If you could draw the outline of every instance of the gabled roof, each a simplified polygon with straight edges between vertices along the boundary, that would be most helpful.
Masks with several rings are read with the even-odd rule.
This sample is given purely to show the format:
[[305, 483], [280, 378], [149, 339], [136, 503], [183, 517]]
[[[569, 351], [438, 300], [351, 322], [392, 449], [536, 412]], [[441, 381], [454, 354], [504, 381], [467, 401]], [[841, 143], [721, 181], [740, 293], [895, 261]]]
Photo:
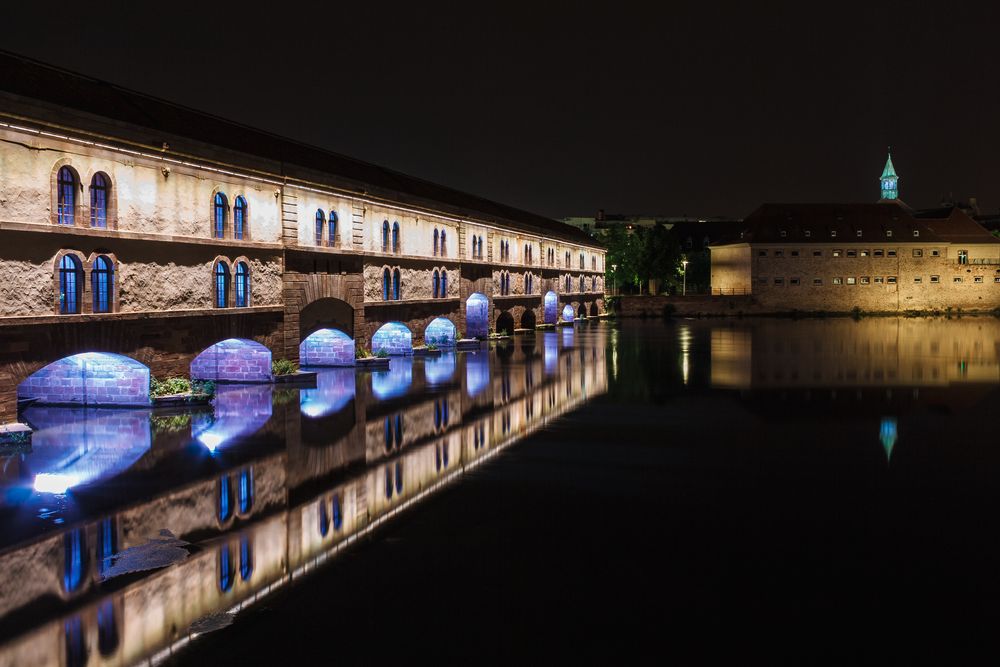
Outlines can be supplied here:
[[[220, 147], [227, 163], [250, 170], [262, 170], [288, 177], [323, 182], [330, 187], [365, 191], [462, 216], [475, 217], [524, 231], [547, 234], [570, 242], [594, 246], [599, 244], [583, 231], [551, 219], [320, 148], [237, 123], [99, 80], [55, 67], [0, 50], [0, 95], [11, 102], [27, 100], [43, 102], [48, 114], [37, 119], [116, 137], [123, 142], [137, 142], [156, 147], [169, 143], [171, 151], [213, 160], [220, 160]], [[13, 105], [0, 103], [0, 116]]]
[[935, 209], [916, 212], [897, 202], [855, 204], [792, 204], [768, 203], [761, 206], [746, 218], [739, 238], [728, 239], [732, 243], [866, 243], [918, 242], [923, 243], [1000, 243], [995, 237], [958, 208]]

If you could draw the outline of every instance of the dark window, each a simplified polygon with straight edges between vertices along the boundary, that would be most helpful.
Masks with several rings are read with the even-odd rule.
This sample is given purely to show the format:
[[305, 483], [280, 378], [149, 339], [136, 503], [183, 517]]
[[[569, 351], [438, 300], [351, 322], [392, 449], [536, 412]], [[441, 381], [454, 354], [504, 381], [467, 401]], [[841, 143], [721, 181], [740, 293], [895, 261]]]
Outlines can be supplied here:
[[324, 214], [322, 210], [317, 210], [315, 217], [315, 244], [318, 246], [322, 246], [324, 233], [325, 219]]
[[403, 443], [403, 420], [402, 413], [397, 413], [395, 416], [395, 420], [394, 441], [397, 448], [401, 447]]
[[390, 272], [388, 268], [385, 268], [383, 274], [383, 300], [387, 301], [390, 300], [391, 290], [391, 276]]
[[252, 467], [240, 472], [238, 477], [237, 488], [238, 509], [241, 514], [246, 514], [252, 509], [254, 500], [254, 484]]
[[433, 255], [437, 256], [439, 252], [439, 231], [435, 228], [433, 232]]
[[343, 521], [343, 517], [340, 496], [335, 494], [332, 499], [332, 505], [333, 525], [336, 530], [338, 530], [342, 527]]
[[471, 257], [476, 259], [477, 255], [477, 239], [473, 235], [471, 243]]
[[389, 244], [389, 224], [387, 220], [383, 221], [382, 234], [382, 252], [388, 252]]
[[440, 256], [447, 256], [446, 243], [446, 232], [442, 229], [440, 239]]
[[215, 272], [215, 307], [220, 308], [226, 308], [229, 304], [229, 297], [230, 275], [228, 266], [223, 262], [220, 261], [216, 263]]
[[218, 555], [218, 585], [221, 592], [227, 592], [232, 589], [235, 579], [235, 565], [232, 550], [229, 545], [224, 545], [220, 547]]
[[93, 301], [93, 313], [104, 313], [111, 312], [113, 301], [113, 264], [107, 256], [99, 256], [95, 260], [91, 269], [91, 273]]
[[58, 173], [57, 180], [57, 196], [58, 200], [57, 215], [57, 223], [63, 225], [75, 225], [75, 216], [76, 176], [72, 169], [68, 167], [61, 167]]
[[446, 271], [442, 271], [441, 275], [440, 294], [441, 298], [447, 298], [447, 281], [448, 279]]
[[225, 234], [227, 207], [227, 201], [225, 195], [221, 193], [216, 193], [214, 200], [214, 219], [213, 234], [215, 238], [224, 238]]
[[436, 269], [433, 273], [433, 297], [438, 299], [439, 293], [440, 281], [440, 277], [439, 273]]
[[393, 298], [395, 300], [400, 300], [401, 296], [400, 272], [399, 269], [394, 269], [392, 278]]
[[235, 275], [235, 307], [245, 307], [249, 306], [249, 298], [250, 294], [249, 285], [249, 266], [244, 262], [238, 262], [236, 266]]
[[399, 252], [400, 246], [400, 230], [398, 222], [394, 222], [392, 229], [392, 252]]
[[240, 541], [240, 563], [239, 567], [241, 580], [248, 581], [252, 575], [253, 569], [253, 558], [250, 538], [246, 535], [242, 535]]
[[71, 255], [66, 255], [61, 258], [59, 270], [60, 302], [60, 314], [72, 314], [80, 312], [80, 294], [82, 283], [82, 267], [78, 259]]
[[234, 218], [233, 222], [234, 228], [234, 238], [240, 240], [244, 239], [247, 216], [247, 202], [243, 196], [237, 196], [234, 205]]
[[91, 184], [91, 227], [100, 228], [107, 228], [108, 203], [109, 185], [108, 180], [102, 173], [96, 173], [93, 177]]
[[335, 212], [331, 210], [328, 217], [328, 245], [332, 247], [336, 244], [337, 234], [337, 228], [338, 218]]

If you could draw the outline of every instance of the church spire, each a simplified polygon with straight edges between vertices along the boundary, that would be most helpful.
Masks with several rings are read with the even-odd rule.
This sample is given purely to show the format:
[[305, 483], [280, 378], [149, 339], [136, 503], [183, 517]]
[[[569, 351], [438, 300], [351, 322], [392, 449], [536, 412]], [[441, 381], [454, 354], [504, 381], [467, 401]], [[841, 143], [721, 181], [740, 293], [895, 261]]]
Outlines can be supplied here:
[[898, 177], [895, 171], [891, 158], [891, 149], [880, 179], [881, 193], [881, 200], [894, 200], [898, 199]]

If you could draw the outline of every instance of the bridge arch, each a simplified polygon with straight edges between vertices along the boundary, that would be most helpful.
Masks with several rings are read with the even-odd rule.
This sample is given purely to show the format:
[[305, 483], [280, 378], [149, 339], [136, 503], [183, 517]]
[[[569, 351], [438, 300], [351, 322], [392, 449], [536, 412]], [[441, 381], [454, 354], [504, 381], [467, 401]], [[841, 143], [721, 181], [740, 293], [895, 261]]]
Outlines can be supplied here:
[[521, 315], [520, 324], [520, 329], [535, 329], [537, 323], [537, 319], [534, 310], [530, 308], [526, 308]]
[[65, 357], [43, 367], [23, 380], [17, 387], [17, 399], [22, 400], [33, 400], [42, 404], [130, 406], [149, 406], [149, 367], [127, 356], [104, 352], [84, 352]]
[[299, 340], [302, 341], [314, 332], [323, 329], [339, 330], [351, 338], [355, 338], [355, 309], [349, 302], [333, 297], [322, 297], [308, 302], [298, 313], [299, 335]]
[[353, 366], [355, 362], [355, 342], [347, 333], [338, 329], [328, 328], [322, 328], [314, 331], [303, 339], [299, 346], [299, 361], [302, 366]]
[[466, 338], [487, 337], [489, 328], [489, 300], [484, 294], [476, 292], [471, 294], [466, 301]]
[[514, 329], [514, 319], [512, 315], [509, 311], [504, 311], [499, 314], [496, 321], [495, 331], [499, 334], [504, 331], [509, 335], [513, 333]]
[[438, 317], [431, 321], [425, 329], [424, 336], [424, 342], [429, 345], [432, 344], [440, 348], [450, 348], [455, 346], [457, 329], [450, 319], [443, 317]]
[[580, 318], [586, 318], [587, 316], [587, 312], [586, 307], [585, 305], [581, 303], [578, 308], [577, 315]]
[[396, 321], [384, 324], [372, 335], [371, 349], [373, 353], [384, 352], [391, 356], [412, 355], [412, 334], [409, 328], [401, 322]]
[[558, 295], [553, 291], [548, 291], [545, 295], [543, 301], [543, 320], [545, 324], [555, 324], [558, 319]]
[[599, 316], [599, 310], [597, 305], [595, 301], [594, 303], [591, 304], [590, 309], [590, 316], [595, 317]]
[[229, 338], [209, 346], [192, 361], [190, 367], [191, 380], [208, 380], [225, 383], [259, 383], [271, 381], [271, 350], [258, 342], [246, 339]]
[[563, 321], [568, 322], [572, 322], [575, 317], [575, 310], [571, 304], [566, 304], [563, 308], [561, 313]]

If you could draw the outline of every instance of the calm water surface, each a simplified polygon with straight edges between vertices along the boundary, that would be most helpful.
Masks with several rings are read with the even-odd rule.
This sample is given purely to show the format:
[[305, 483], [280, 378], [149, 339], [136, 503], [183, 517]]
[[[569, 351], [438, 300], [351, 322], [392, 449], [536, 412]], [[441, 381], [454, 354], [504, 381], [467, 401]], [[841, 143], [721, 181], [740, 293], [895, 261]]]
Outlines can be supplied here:
[[638, 652], [651, 661], [707, 662], [724, 652], [776, 662], [829, 664], [907, 662], [989, 649], [1000, 590], [1000, 449], [1000, 319], [876, 319], [592, 322], [524, 337], [474, 353], [448, 353], [429, 359], [394, 359], [388, 373], [321, 370], [315, 390], [224, 385], [212, 409], [175, 412], [30, 408], [23, 417], [37, 429], [30, 450], [4, 453], [0, 546], [0, 665], [125, 665], [165, 659], [174, 664], [383, 663], [403, 660], [522, 661], [549, 655], [564, 660]]

